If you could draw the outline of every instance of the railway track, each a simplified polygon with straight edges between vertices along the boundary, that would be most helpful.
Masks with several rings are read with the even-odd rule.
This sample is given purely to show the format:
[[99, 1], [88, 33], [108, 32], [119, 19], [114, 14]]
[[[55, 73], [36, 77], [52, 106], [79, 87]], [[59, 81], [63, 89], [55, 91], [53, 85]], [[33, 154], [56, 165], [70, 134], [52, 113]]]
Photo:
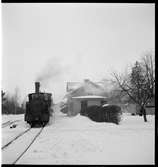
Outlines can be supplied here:
[[12, 140], [6, 144], [2, 147], [2, 164], [16, 164], [27, 151], [38, 137], [41, 133], [46, 125], [44, 127], [38, 128], [30, 128], [25, 131], [21, 133]]
[[8, 122], [2, 123], [2, 127], [10, 123], [10, 121], [6, 121]]
[[21, 156], [17, 156], [19, 157], [13, 162], [13, 164], [17, 164], [16, 163], [25, 153], [30, 147], [34, 142], [39, 135], [40, 135], [44, 128], [43, 126], [40, 130], [35, 136], [28, 146], [20, 155]]
[[6, 144], [4, 146], [3, 145], [1, 149], [3, 150], [4, 149], [7, 147], [13, 142], [26, 133], [30, 130], [32, 129], [30, 128], [26, 130], [21, 133], [14, 138]]
[[13, 121], [8, 121], [2, 124], [2, 128], [4, 128], [16, 122], [20, 121], [21, 120], [17, 120]]

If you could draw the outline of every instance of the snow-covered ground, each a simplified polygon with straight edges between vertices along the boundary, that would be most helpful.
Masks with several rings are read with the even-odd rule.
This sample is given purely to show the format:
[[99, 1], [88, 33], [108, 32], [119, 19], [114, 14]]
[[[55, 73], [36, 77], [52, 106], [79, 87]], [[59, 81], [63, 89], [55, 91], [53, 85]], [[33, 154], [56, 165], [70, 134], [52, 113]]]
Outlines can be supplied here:
[[[17, 163], [18, 164], [154, 164], [155, 136], [155, 116], [148, 116], [148, 121], [146, 124], [141, 116], [132, 116], [125, 114], [123, 115], [123, 119], [120, 125], [116, 125], [112, 123], [99, 123], [91, 121], [89, 118], [82, 116], [78, 115], [74, 117], [68, 117], [64, 114], [60, 112], [58, 106], [55, 107], [55, 113], [48, 126], [44, 129], [42, 133], [34, 143], [31, 147]], [[24, 121], [20, 121], [15, 129], [3, 128], [2, 133], [2, 143], [9, 138], [18, 133], [18, 128], [22, 130], [28, 128], [28, 125]], [[3, 122], [7, 121], [7, 119], [16, 119], [23, 118], [23, 115], [16, 116], [3, 116]], [[3, 157], [3, 151], [2, 154]]]
[[14, 138], [19, 134], [25, 130], [27, 128], [29, 128], [29, 125], [24, 122], [24, 115], [22, 114], [18, 115], [3, 115], [2, 118], [2, 123], [4, 123], [8, 121], [10, 121], [19, 120], [16, 122], [12, 124], [16, 124], [17, 126], [16, 128], [12, 129], [11, 130], [10, 126], [7, 126], [3, 128], [2, 129], [2, 146], [3, 146], [13, 139]]
[[23, 114], [19, 114], [17, 115], [2, 115], [2, 123], [4, 123], [8, 121], [19, 120], [23, 120], [24, 118], [23, 119], [24, 115]]

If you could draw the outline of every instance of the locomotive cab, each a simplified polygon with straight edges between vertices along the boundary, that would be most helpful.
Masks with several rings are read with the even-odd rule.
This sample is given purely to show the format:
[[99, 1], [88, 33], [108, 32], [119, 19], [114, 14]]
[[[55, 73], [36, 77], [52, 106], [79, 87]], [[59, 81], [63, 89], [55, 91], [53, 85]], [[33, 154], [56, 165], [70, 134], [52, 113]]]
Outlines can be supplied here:
[[[28, 96], [29, 101], [27, 102], [26, 103], [25, 121], [31, 125], [32, 126], [34, 126], [36, 124], [45, 125], [48, 121], [49, 123], [50, 111], [52, 99], [51, 98], [52, 94], [50, 93], [43, 93], [39, 92], [39, 83], [35, 83], [35, 93], [32, 93], [28, 95]], [[37, 86], [38, 84], [38, 88]]]

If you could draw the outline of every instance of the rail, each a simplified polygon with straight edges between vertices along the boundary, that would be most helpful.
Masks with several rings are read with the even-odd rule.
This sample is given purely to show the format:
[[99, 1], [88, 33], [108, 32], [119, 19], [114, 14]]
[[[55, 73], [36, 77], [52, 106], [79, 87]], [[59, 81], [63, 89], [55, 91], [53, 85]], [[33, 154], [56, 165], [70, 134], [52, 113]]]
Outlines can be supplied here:
[[28, 146], [27, 147], [18, 157], [12, 164], [16, 164], [17, 162], [27, 151], [37, 138], [41, 133], [46, 125], [45, 124], [35, 136]]
[[21, 133], [14, 138], [6, 144], [3, 146], [2, 145], [2, 150], [9, 146], [12, 142], [16, 140], [27, 132], [30, 131], [31, 128], [30, 128], [26, 130]]
[[20, 121], [21, 120], [17, 120], [13, 121], [8, 121], [2, 124], [2, 128], [4, 128], [16, 122]]

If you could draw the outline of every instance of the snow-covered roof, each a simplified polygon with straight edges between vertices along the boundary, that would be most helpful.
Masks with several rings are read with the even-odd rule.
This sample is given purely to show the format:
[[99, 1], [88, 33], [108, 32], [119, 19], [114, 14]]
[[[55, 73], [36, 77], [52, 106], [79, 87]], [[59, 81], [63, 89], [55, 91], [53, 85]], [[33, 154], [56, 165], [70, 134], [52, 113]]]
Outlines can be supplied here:
[[81, 96], [71, 97], [74, 99], [104, 99], [108, 97], [94, 95], [87, 95], [85, 96]]
[[67, 92], [75, 90], [79, 88], [82, 84], [83, 83], [77, 82], [67, 82]]
[[104, 91], [103, 85], [99, 82], [95, 82], [97, 83], [91, 81], [87, 79], [85, 79], [83, 83], [81, 82], [67, 82], [67, 92], [72, 92], [76, 91], [82, 87], [86, 88], [86, 90], [88, 86], [90, 89], [90, 87], [94, 89], [94, 88], [100, 91]]

